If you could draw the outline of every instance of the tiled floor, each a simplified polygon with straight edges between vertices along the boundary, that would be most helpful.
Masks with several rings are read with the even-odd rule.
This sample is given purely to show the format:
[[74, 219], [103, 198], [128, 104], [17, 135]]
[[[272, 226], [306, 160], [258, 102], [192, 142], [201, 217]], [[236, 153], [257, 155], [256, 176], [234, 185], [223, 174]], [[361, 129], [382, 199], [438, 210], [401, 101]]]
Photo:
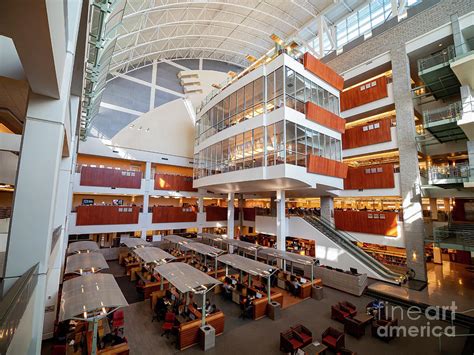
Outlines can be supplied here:
[[453, 300], [455, 302], [459, 312], [467, 312], [466, 314], [474, 317], [474, 272], [468, 271], [468, 265], [444, 261], [443, 264], [438, 264], [428, 263], [428, 285], [423, 291], [417, 291], [380, 282], [376, 282], [370, 285], [369, 288], [377, 291], [386, 293], [417, 302], [441, 306], [449, 306]]

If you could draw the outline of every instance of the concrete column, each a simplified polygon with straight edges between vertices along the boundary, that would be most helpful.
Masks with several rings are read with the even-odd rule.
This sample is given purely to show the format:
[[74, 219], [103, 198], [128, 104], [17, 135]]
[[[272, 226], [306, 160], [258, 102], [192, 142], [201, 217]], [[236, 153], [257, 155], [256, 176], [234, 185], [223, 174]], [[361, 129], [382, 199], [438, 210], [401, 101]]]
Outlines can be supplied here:
[[438, 219], [437, 198], [430, 198], [430, 207], [431, 219], [435, 221], [439, 220]]
[[142, 210], [143, 208], [143, 215], [148, 217], [141, 220], [146, 225], [142, 225], [141, 234], [141, 239], [146, 239], [148, 227], [148, 220], [151, 224], [151, 216], [148, 216], [149, 202], [150, 193], [153, 189], [151, 175], [151, 162], [147, 161], [146, 163], [144, 176], [145, 180], [144, 186], [143, 205]]
[[239, 223], [240, 231], [242, 231], [243, 227], [243, 223], [244, 217], [243, 213], [244, 203], [243, 194], [239, 194], [238, 202], [239, 214]]
[[276, 221], [277, 224], [276, 229], [277, 239], [276, 243], [277, 249], [282, 250], [286, 250], [286, 236], [287, 232], [286, 217], [286, 194], [285, 190], [276, 190]]
[[453, 14], [450, 16], [454, 43], [456, 54], [458, 56], [466, 52], [468, 49], [465, 43], [465, 41], [461, 30], [460, 27], [458, 16], [457, 14]]
[[230, 192], [229, 194], [228, 192], [228, 199], [227, 204], [228, 202], [227, 215], [227, 234], [228, 238], [234, 239], [234, 225], [235, 227], [234, 219], [234, 215], [235, 209], [234, 204], [235, 194], [234, 192]]
[[324, 220], [328, 222], [333, 226], [334, 226], [334, 202], [333, 197], [329, 196], [322, 196], [320, 199], [320, 208], [321, 216]]
[[198, 198], [198, 215], [197, 219], [198, 225], [198, 233], [202, 233], [202, 229], [203, 229], [202, 225], [204, 221], [204, 199], [202, 195], [201, 194]]
[[425, 259], [424, 254], [424, 244], [425, 234], [421, 198], [421, 188], [418, 156], [414, 118], [414, 108], [411, 93], [411, 83], [409, 63], [405, 45], [403, 44], [391, 50], [393, 78], [393, 88], [397, 122], [397, 134], [399, 151], [400, 167], [400, 172], [403, 177], [400, 181], [404, 223], [403, 224], [407, 254], [407, 265], [409, 269], [413, 269], [415, 273], [415, 279], [423, 281], [427, 280]]

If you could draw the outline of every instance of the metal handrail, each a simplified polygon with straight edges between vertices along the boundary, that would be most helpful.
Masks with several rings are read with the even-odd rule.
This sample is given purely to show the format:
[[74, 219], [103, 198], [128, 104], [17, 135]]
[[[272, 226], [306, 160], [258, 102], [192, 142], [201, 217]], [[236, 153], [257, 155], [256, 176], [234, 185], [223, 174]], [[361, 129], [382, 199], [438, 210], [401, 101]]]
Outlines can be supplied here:
[[454, 45], [450, 45], [445, 49], [435, 54], [425, 58], [418, 59], [417, 63], [418, 67], [418, 72], [422, 72], [422, 71], [443, 63], [448, 63], [454, 59], [456, 55], [455, 49]]
[[463, 110], [463, 105], [460, 101], [451, 104], [447, 106], [431, 110], [425, 111], [423, 113], [423, 120], [424, 124], [428, 124], [448, 119], [452, 119], [457, 120], [461, 119]]
[[[340, 242], [356, 253], [352, 254], [361, 261], [370, 263], [378, 273], [387, 278], [391, 278], [400, 281], [403, 279], [403, 275], [398, 273], [394, 272], [381, 263], [376, 260], [370, 255], [360, 248], [352, 243], [352, 241], [358, 241], [356, 238], [348, 233], [337, 230], [330, 224], [328, 220], [322, 217], [316, 216], [312, 216], [307, 219], [314, 219], [331, 232], [338, 237], [338, 242], [329, 236], [328, 237], [337, 243]], [[311, 224], [314, 226], [314, 224], [307, 220]]]
[[473, 169], [467, 164], [460, 164], [456, 166], [430, 166], [427, 171], [427, 176], [431, 182], [433, 180], [446, 179], [464, 179], [469, 178]]
[[0, 303], [0, 335], [0, 354], [6, 354], [12, 340], [14, 336], [36, 286], [39, 264], [37, 263], [22, 275], [12, 286], [7, 292], [5, 296]]

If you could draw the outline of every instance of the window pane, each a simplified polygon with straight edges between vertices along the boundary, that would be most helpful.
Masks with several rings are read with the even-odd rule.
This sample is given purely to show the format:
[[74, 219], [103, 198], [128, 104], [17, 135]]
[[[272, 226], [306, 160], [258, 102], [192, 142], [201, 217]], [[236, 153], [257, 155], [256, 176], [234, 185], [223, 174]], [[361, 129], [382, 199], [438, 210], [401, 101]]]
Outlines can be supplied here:
[[243, 169], [243, 145], [244, 141], [243, 138], [243, 134], [238, 134], [236, 137], [236, 146], [235, 150], [236, 154], [236, 170], [240, 170]]
[[276, 153], [275, 160], [276, 164], [283, 164], [285, 161], [285, 152], [284, 131], [284, 121], [280, 121], [276, 123], [275, 124], [275, 135]]
[[235, 138], [237, 137], [233, 136], [235, 137], [231, 137], [228, 139], [229, 143], [229, 171], [233, 171], [235, 170], [236, 156], [237, 152], [236, 151]]
[[269, 166], [274, 165], [275, 153], [277, 148], [276, 145], [275, 129], [275, 125], [271, 125], [267, 126], [267, 141], [266, 146], [267, 166]]
[[245, 115], [245, 119], [248, 119], [253, 117], [253, 100], [254, 96], [253, 81], [245, 86], [245, 109], [246, 107]]
[[274, 98], [274, 84], [275, 86], [274, 79], [274, 72], [271, 72], [266, 78], [267, 83], [266, 87], [267, 91], [267, 101], [269, 101]]
[[255, 104], [257, 104], [263, 102], [264, 98], [264, 77], [262, 76], [254, 81], [254, 100]]
[[244, 109], [244, 88], [242, 88], [237, 91], [237, 113], [239, 113], [243, 111]]
[[275, 72], [275, 97], [277, 97], [283, 94], [283, 67], [279, 67]]
[[252, 134], [252, 130], [251, 130], [244, 133], [244, 168], [252, 168], [253, 166], [253, 157], [252, 153], [253, 147]]
[[286, 163], [289, 164], [296, 164], [296, 144], [295, 125], [293, 122], [287, 121], [286, 124]]
[[259, 167], [263, 165], [264, 140], [264, 131], [263, 127], [260, 127], [253, 130], [253, 161], [254, 167]]
[[286, 72], [285, 85], [286, 95], [293, 97], [295, 96], [295, 75], [294, 71], [286, 67]]
[[297, 155], [297, 165], [302, 166], [306, 166], [306, 135], [304, 126], [296, 125], [296, 141], [297, 147], [296, 145]]

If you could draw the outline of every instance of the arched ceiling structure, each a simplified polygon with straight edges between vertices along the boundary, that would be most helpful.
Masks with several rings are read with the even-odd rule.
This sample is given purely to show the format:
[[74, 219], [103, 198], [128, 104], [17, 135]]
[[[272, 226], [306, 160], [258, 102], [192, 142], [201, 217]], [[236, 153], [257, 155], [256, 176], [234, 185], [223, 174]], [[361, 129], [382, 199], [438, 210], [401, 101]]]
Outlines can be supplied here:
[[344, 0], [128, 0], [124, 13], [110, 67], [110, 72], [126, 72], [147, 64], [154, 60], [171, 60], [181, 58], [205, 58], [223, 61], [244, 67], [248, 65], [247, 55], [259, 58], [275, 45], [270, 37], [273, 33], [284, 40], [302, 33], [308, 38], [317, 34], [316, 26], [312, 25], [320, 14], [327, 16], [332, 11], [336, 17], [347, 15], [353, 10], [347, 3], [358, 5], [364, 1]]

